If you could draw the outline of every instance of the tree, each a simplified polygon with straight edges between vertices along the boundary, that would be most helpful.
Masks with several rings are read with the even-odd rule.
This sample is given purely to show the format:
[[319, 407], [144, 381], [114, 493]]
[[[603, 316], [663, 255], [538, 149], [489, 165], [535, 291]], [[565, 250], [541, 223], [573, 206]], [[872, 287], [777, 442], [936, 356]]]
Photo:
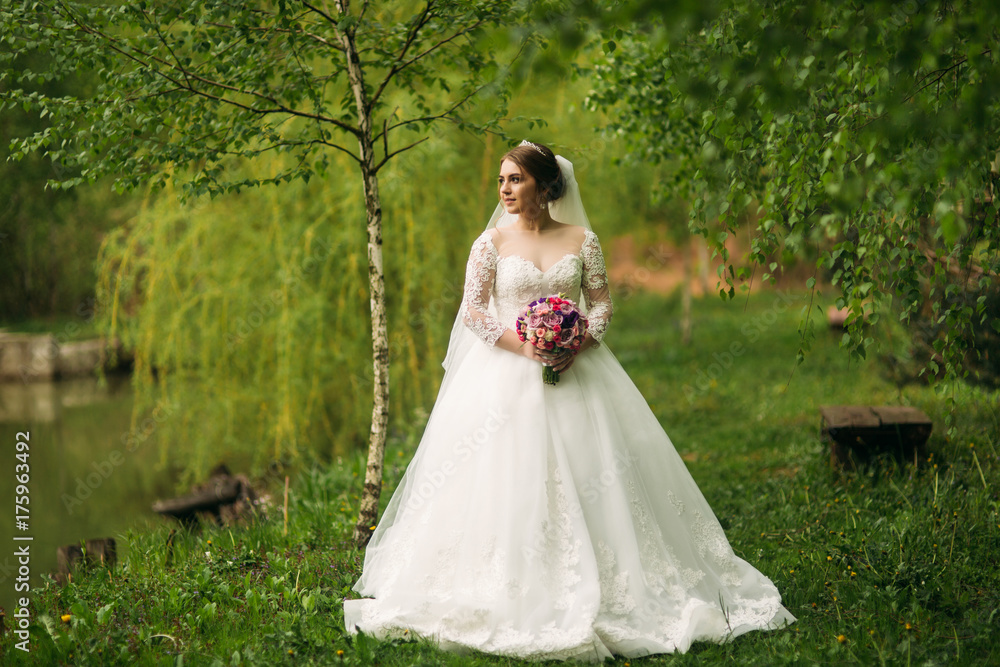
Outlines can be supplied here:
[[[0, 27], [5, 50], [0, 56], [0, 110], [21, 105], [53, 120], [49, 127], [11, 145], [14, 160], [39, 151], [66, 170], [79, 169], [79, 176], [51, 182], [52, 188], [64, 188], [110, 175], [119, 190], [129, 190], [149, 181], [156, 188], [183, 173], [185, 195], [215, 194], [316, 176], [337, 177], [328, 171], [332, 151], [347, 155], [358, 168], [365, 195], [374, 387], [367, 471], [355, 537], [360, 546], [366, 544], [377, 516], [388, 415], [388, 353], [382, 249], [382, 211], [378, 174], [388, 161], [424, 141], [400, 136], [404, 130], [422, 131], [435, 122], [448, 121], [466, 130], [495, 131], [505, 110], [504, 67], [480, 41], [489, 31], [514, 19], [518, 6], [501, 0], [401, 2], [388, 5], [337, 0], [332, 3], [279, 0], [250, 3], [148, 2], [99, 4], [56, 0], [47, 2], [13, 2], [0, 11]], [[29, 83], [62, 79], [79, 70], [96, 72], [100, 81], [91, 95], [56, 97], [26, 90]], [[289, 154], [291, 166], [263, 178], [234, 177], [230, 169], [240, 159], [253, 159], [272, 150]], [[15, 68], [13, 53], [43, 47], [52, 57], [43, 67]], [[465, 113], [479, 94], [492, 96], [493, 111], [480, 120]]]
[[[0, 322], [15, 323], [34, 318], [68, 317], [79, 318], [70, 328], [89, 331], [89, 327], [80, 325], [93, 316], [95, 279], [93, 262], [99, 243], [99, 233], [119, 222], [121, 217], [114, 209], [116, 196], [97, 187], [43, 195], [46, 182], [61, 175], [54, 172], [53, 165], [40, 155], [33, 155], [19, 162], [0, 163], [0, 280], [4, 287], [0, 292]], [[13, 139], [44, 130], [49, 123], [21, 109], [15, 109], [0, 115], [0, 146], [7, 146]], [[48, 82], [42, 88], [50, 97], [77, 92], [87, 83], [78, 79], [71, 81]], [[46, 57], [44, 53], [19, 53], [16, 61], [18, 68]], [[0, 90], [7, 87], [0, 81]]]
[[[712, 241], [723, 258], [721, 294], [733, 297], [737, 281], [751, 283], [760, 265], [763, 280], [773, 279], [780, 251], [810, 256], [840, 290], [836, 305], [851, 309], [843, 345], [862, 358], [872, 341], [871, 328], [891, 305], [905, 322], [925, 317], [934, 325], [927, 371], [952, 377], [965, 376], [976, 357], [969, 351], [978, 334], [1000, 332], [1000, 315], [993, 304], [1000, 261], [997, 188], [1000, 123], [1000, 63], [995, 45], [1000, 34], [1000, 18], [988, 2], [923, 0], [828, 3], [819, 0], [707, 1], [675, 22], [676, 14], [606, 28], [604, 46], [608, 61], [597, 68], [591, 106], [616, 110], [612, 128], [630, 137], [636, 158], [679, 163], [672, 189], [689, 197], [692, 228]], [[750, 268], [737, 270], [725, 250], [725, 239], [738, 231], [751, 234]], [[802, 358], [812, 325], [809, 313], [804, 321]]]

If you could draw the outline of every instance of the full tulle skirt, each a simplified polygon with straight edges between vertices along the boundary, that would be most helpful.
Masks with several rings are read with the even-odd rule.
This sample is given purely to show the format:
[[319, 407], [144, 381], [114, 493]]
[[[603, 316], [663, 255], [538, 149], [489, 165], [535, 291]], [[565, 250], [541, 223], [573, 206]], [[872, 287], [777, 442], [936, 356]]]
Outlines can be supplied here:
[[793, 621], [772, 581], [734, 553], [718, 521], [658, 421], [611, 352], [604, 346], [584, 351], [556, 385], [542, 384], [540, 365], [520, 356], [478, 344], [448, 372], [419, 446], [367, 547], [363, 574], [354, 588], [364, 599], [344, 601], [346, 629], [383, 637], [422, 636], [450, 649], [469, 649], [530, 659], [568, 659], [598, 661], [615, 654], [630, 657], [687, 650], [694, 640], [724, 641], [752, 630], [775, 629]]

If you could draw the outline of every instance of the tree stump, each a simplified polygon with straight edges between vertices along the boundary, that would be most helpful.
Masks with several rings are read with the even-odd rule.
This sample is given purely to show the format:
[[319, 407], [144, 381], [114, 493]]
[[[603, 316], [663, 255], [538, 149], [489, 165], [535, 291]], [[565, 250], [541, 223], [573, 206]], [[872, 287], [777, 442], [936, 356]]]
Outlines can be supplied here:
[[80, 543], [61, 546], [57, 550], [57, 564], [58, 570], [54, 578], [62, 585], [71, 580], [73, 571], [79, 566], [88, 567], [95, 565], [111, 568], [116, 564], [116, 542], [114, 538], [101, 538], [99, 539], [87, 539], [81, 547]]
[[890, 453], [902, 461], [912, 461], [916, 465], [919, 459], [925, 455], [925, 446], [933, 427], [931, 420], [920, 409], [903, 406], [881, 406], [839, 405], [841, 406], [820, 406], [823, 438], [830, 443], [831, 465], [851, 469], [879, 454]]

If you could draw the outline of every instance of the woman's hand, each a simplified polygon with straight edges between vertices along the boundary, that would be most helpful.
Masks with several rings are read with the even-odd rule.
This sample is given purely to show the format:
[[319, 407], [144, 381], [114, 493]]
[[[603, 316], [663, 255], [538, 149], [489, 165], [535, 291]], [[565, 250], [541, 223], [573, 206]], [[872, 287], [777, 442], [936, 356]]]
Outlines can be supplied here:
[[551, 350], [539, 350], [538, 354], [543, 364], [551, 367], [556, 371], [561, 373], [569, 368], [572, 364], [576, 356], [571, 350], [557, 349]]

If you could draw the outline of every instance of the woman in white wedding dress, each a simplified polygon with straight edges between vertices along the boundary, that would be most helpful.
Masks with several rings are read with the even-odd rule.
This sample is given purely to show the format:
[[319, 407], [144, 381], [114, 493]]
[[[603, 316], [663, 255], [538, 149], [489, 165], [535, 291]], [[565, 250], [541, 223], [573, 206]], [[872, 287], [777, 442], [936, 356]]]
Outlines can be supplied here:
[[[500, 204], [487, 230], [474, 242], [468, 262], [463, 303], [445, 363], [446, 374], [422, 439], [367, 548], [363, 574], [354, 589], [367, 599], [345, 601], [345, 626], [382, 637], [422, 635], [449, 649], [470, 649], [522, 658], [599, 661], [614, 654], [630, 657], [687, 650], [694, 640], [724, 641], [751, 630], [773, 629], [794, 621], [771, 581], [734, 553], [719, 523], [647, 403], [602, 340], [613, 310], [600, 245], [587, 220], [571, 164], [545, 147], [525, 141], [502, 158], [499, 181]], [[521, 309], [532, 300], [559, 292], [586, 307], [590, 330], [578, 356], [544, 356], [519, 341], [512, 328]], [[558, 385], [543, 384], [542, 363], [562, 372]]]

